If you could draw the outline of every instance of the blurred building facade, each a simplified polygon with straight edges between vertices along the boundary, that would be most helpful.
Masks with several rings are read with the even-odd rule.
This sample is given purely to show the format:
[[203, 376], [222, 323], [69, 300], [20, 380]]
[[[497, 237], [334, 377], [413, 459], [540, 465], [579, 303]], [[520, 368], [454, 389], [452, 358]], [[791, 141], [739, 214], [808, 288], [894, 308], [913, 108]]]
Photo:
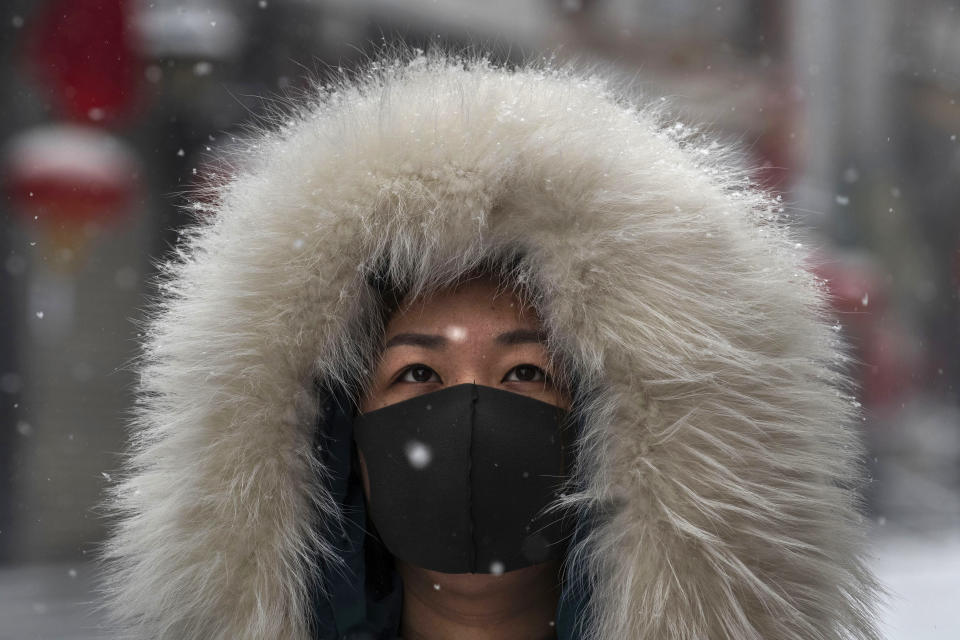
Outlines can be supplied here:
[[[495, 59], [517, 62], [534, 54], [606, 64], [652, 100], [664, 95], [691, 129], [741, 143], [757, 167], [756, 181], [778, 191], [822, 261], [820, 273], [834, 285], [838, 326], [853, 343], [875, 485], [868, 500], [875, 516], [902, 528], [960, 527], [960, 420], [957, 413], [960, 372], [960, 218], [955, 210], [960, 199], [960, 108], [956, 103], [960, 74], [960, 6], [943, 0], [854, 0], [850, 2], [730, 0], [708, 5], [690, 0], [495, 0], [487, 3], [367, 0], [137, 1], [91, 2], [72, 0], [72, 8], [119, 6], [135, 75], [125, 91], [136, 94], [123, 118], [108, 123], [101, 108], [65, 118], [59, 95], [66, 90], [35, 69], [37, 53], [25, 45], [56, 1], [14, 0], [5, 10], [0, 134], [9, 168], [13, 142], [34, 129], [65, 121], [113, 136], [137, 157], [125, 166], [131, 189], [115, 218], [64, 224], [51, 218], [50, 207], [26, 216], [8, 184], [4, 201], [0, 281], [0, 563], [75, 560], [94, 552], [106, 525], [96, 507], [124, 448], [138, 330], [155, 265], [174, 247], [185, 218], [180, 195], [211, 171], [217, 147], [269, 110], [269, 97], [294, 98], [314, 81], [361, 64], [377, 47], [397, 39], [425, 49], [436, 44], [489, 48]], [[81, 14], [55, 28], [68, 34], [83, 22]]]

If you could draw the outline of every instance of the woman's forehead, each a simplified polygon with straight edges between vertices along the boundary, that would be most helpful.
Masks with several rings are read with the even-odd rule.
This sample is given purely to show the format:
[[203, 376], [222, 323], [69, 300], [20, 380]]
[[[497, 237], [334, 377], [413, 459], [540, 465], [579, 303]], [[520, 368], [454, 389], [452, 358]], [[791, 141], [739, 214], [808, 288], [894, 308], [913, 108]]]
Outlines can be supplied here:
[[525, 304], [517, 294], [508, 288], [499, 286], [494, 280], [476, 279], [452, 288], [442, 289], [416, 299], [394, 314], [387, 326], [386, 337], [414, 329], [444, 334], [453, 341], [474, 334], [514, 328], [540, 328], [540, 320], [534, 308]]

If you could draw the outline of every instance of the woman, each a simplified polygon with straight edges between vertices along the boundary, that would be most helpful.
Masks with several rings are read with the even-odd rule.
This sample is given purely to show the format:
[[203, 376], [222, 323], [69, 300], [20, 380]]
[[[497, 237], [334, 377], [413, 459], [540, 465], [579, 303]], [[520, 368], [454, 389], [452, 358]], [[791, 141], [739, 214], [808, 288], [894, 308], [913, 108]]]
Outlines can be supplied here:
[[[456, 285], [406, 303], [399, 309], [392, 303], [382, 349], [351, 430], [363, 446], [355, 449], [367, 506], [373, 519], [366, 525], [385, 541], [386, 554], [379, 545], [379, 573], [398, 571], [403, 586], [384, 601], [394, 609], [386, 614], [399, 619], [402, 638], [554, 638], [560, 589], [560, 557], [564, 543], [560, 518], [534, 518], [563, 486], [554, 480], [566, 475], [565, 457], [573, 458], [559, 421], [570, 407], [571, 395], [561, 369], [552, 364], [535, 309], [489, 270], [476, 270]], [[378, 501], [371, 501], [371, 470]], [[377, 627], [357, 621], [376, 637]]]
[[876, 610], [883, 591], [866, 564], [868, 550], [859, 492], [865, 481], [856, 412], [841, 363], [844, 350], [826, 318], [823, 289], [803, 267], [804, 254], [773, 200], [746, 180], [736, 152], [666, 119], [658, 107], [638, 104], [601, 77], [531, 63], [510, 71], [481, 59], [433, 53], [373, 62], [235, 153], [236, 173], [213, 193], [214, 215], [198, 219], [165, 272], [144, 345], [129, 471], [111, 494], [119, 520], [107, 548], [111, 612], [129, 636], [146, 638], [333, 638], [788, 639], [877, 639]]

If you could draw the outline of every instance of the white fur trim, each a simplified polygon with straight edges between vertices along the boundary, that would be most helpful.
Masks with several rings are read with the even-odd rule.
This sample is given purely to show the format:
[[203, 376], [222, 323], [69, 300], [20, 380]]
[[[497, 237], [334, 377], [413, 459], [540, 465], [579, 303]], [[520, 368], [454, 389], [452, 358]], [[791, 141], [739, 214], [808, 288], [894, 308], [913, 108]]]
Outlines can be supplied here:
[[602, 509], [609, 516], [570, 556], [595, 588], [587, 639], [792, 640], [877, 639], [874, 612], [882, 589], [866, 566], [865, 524], [858, 511], [862, 448], [848, 380], [837, 365], [845, 351], [825, 315], [825, 291], [802, 266], [805, 255], [773, 198], [747, 183], [742, 152], [690, 128], [677, 129], [660, 103], [643, 104], [598, 74], [529, 63], [510, 73], [480, 59], [428, 54], [397, 61], [383, 55], [354, 80], [343, 80], [237, 149], [234, 176], [216, 190], [212, 213], [201, 213], [163, 275], [144, 341], [128, 472], [111, 496], [118, 523], [105, 552], [113, 619], [134, 638], [178, 639], [307, 638], [307, 571], [311, 548], [333, 559], [333, 541], [317, 539], [318, 520], [338, 517], [312, 445], [317, 406], [310, 378], [345, 379], [364, 366], [371, 345], [357, 328], [374, 311], [363, 273], [383, 251], [421, 287], [448, 281], [486, 255], [522, 243], [528, 258], [521, 275], [534, 283], [552, 351], [567, 354], [591, 391], [580, 408], [587, 420], [577, 470], [587, 489], [565, 500]]

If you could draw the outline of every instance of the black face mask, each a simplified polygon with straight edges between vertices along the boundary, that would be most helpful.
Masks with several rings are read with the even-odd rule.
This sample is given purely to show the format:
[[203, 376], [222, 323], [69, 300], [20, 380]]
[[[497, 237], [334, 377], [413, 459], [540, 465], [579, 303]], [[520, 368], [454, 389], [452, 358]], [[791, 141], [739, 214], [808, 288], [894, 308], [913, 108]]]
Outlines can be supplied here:
[[389, 552], [412, 565], [445, 573], [501, 573], [560, 558], [571, 528], [571, 518], [556, 510], [546, 514], [540, 512], [557, 498], [572, 470], [573, 428], [567, 424], [568, 411], [524, 395], [490, 387], [467, 383], [428, 393], [354, 417], [354, 437], [366, 463], [370, 487], [370, 518]]

